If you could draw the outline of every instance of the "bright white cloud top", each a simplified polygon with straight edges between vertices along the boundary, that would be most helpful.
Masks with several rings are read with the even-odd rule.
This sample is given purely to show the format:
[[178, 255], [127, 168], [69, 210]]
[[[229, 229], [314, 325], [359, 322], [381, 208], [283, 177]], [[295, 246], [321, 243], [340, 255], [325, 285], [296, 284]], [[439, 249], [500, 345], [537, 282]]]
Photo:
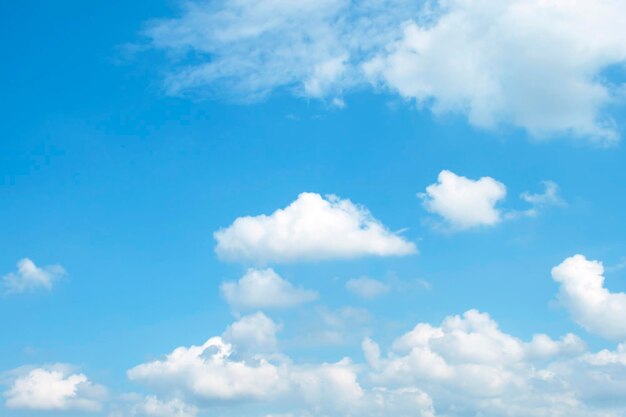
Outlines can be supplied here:
[[236, 219], [229, 227], [215, 232], [214, 236], [217, 241], [216, 252], [223, 260], [261, 263], [272, 262], [291, 262], [305, 260], [343, 259], [367, 256], [399, 256], [417, 253], [415, 245], [389, 230], [371, 215], [367, 209], [335, 196], [323, 197], [315, 193], [301, 193], [297, 199], [287, 207], [276, 211], [270, 215], [249, 216]]
[[504, 124], [522, 128], [538, 137], [564, 134], [589, 137], [603, 141], [614, 141], [618, 134], [613, 121], [603, 113], [605, 106], [622, 99], [619, 86], [602, 77], [602, 70], [625, 62], [626, 12], [621, 2], [612, 0], [554, 1], [530, 0], [440, 1], [426, 2], [395, 0], [361, 1], [333, 0], [288, 2], [269, 0], [223, 1], [187, 3], [180, 17], [151, 22], [145, 32], [152, 45], [179, 57], [191, 52], [195, 58], [173, 70], [166, 82], [168, 91], [174, 94], [193, 92], [201, 94], [221, 91], [245, 100], [260, 99], [276, 88], [288, 88], [306, 97], [339, 97], [346, 91], [364, 84], [380, 86], [428, 107], [436, 114], [451, 112], [465, 114], [472, 125], [489, 128]]
[[17, 264], [17, 271], [6, 275], [2, 279], [2, 284], [6, 294], [19, 293], [40, 289], [51, 290], [55, 280], [65, 275], [66, 273], [63, 267], [59, 265], [54, 265], [43, 267], [36, 266], [34, 262], [27, 258], [23, 258]]
[[280, 308], [287, 308], [310, 302], [319, 297], [315, 291], [293, 286], [290, 282], [280, 277], [274, 270], [270, 269], [261, 270], [255, 269], [249, 269], [244, 276], [235, 282], [224, 282], [220, 287], [221, 294], [231, 307], [236, 310], [246, 310]]
[[626, 340], [626, 293], [613, 293], [604, 287], [604, 268], [601, 262], [589, 260], [582, 255], [576, 255], [565, 260], [552, 270], [553, 279], [560, 284], [560, 288], [558, 298], [561, 303], [569, 312], [574, 320], [588, 331], [612, 340], [622, 341]]
[[437, 183], [428, 186], [425, 193], [418, 194], [426, 210], [441, 217], [452, 230], [465, 230], [481, 226], [492, 226], [500, 222], [502, 218], [502, 213], [496, 206], [498, 202], [504, 199], [506, 195], [506, 186], [491, 177], [483, 177], [477, 180], [473, 180], [456, 174], [448, 170], [440, 171]]
[[53, 367], [33, 369], [24, 374], [18, 376], [13, 382], [11, 386], [4, 394], [7, 408], [40, 411], [68, 411], [72, 410], [85, 411], [99, 411], [102, 407], [102, 403], [107, 391], [101, 386], [92, 384], [84, 374], [71, 373], [70, 368], [64, 365], [57, 365]]

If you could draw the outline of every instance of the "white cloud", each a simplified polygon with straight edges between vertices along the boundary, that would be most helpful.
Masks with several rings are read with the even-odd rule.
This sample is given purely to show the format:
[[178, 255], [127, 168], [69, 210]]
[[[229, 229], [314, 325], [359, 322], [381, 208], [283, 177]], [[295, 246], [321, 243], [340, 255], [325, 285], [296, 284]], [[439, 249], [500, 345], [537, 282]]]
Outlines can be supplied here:
[[[592, 365], [589, 358], [594, 356], [585, 352], [585, 344], [571, 333], [556, 341], [545, 334], [535, 335], [528, 343], [502, 331], [489, 315], [471, 309], [461, 316], [448, 316], [439, 327], [419, 322], [414, 329], [395, 340], [387, 354], [383, 355], [379, 346], [369, 338], [363, 342], [363, 350], [370, 366], [369, 377], [375, 385], [383, 387], [419, 387], [431, 396], [439, 415], [458, 417], [469, 415], [523, 417], [568, 416], [584, 417], [593, 416], [621, 416], [626, 406], [621, 393], [626, 386], [626, 366], [610, 370], [600, 364]], [[600, 393], [590, 394], [589, 383], [610, 377], [613, 386], [604, 392], [604, 403], [599, 403]]]
[[14, 380], [10, 388], [4, 394], [6, 401], [6, 407], [10, 409], [18, 409], [48, 411], [63, 411], [76, 410], [88, 412], [99, 411], [102, 407], [102, 401], [106, 395], [106, 390], [101, 386], [91, 383], [84, 374], [71, 373], [71, 369], [64, 365], [57, 365], [52, 367], [31, 369], [25, 373], [19, 370], [15, 371], [19, 374]]
[[250, 414], [251, 408], [266, 416], [313, 416], [344, 417], [353, 416], [376, 417], [382, 415], [428, 417], [442, 416], [525, 417], [565, 416], [572, 417], [622, 417], [626, 411], [626, 349], [622, 344], [615, 350], [606, 349], [596, 353], [588, 352], [583, 342], [572, 333], [555, 340], [546, 334], [538, 334], [525, 341], [503, 331], [488, 314], [471, 310], [460, 316], [448, 316], [438, 326], [420, 322], [411, 330], [397, 338], [387, 350], [368, 338], [361, 342], [366, 363], [355, 363], [348, 357], [335, 362], [301, 363], [278, 353], [250, 355], [242, 360], [235, 355], [239, 342], [226, 343], [223, 337], [212, 338], [203, 346], [179, 347], [163, 359], [138, 366], [129, 371], [130, 378], [173, 398], [181, 397], [198, 402], [203, 412], [211, 413], [217, 405], [224, 416]]
[[386, 293], [390, 290], [389, 286], [382, 282], [378, 280], [367, 277], [361, 277], [348, 280], [346, 284], [346, 288], [351, 292], [363, 298], [371, 299]]
[[543, 182], [545, 189], [543, 193], [534, 194], [529, 192], [525, 192], [520, 195], [520, 198], [524, 201], [531, 204], [532, 208], [525, 211], [524, 214], [533, 217], [539, 214], [540, 210], [548, 206], [561, 206], [565, 205], [565, 201], [560, 196], [558, 191], [559, 189], [558, 184], [552, 181], [545, 181]]
[[276, 333], [282, 328], [263, 313], [259, 312], [254, 314], [242, 317], [242, 318], [228, 327], [222, 336], [225, 341], [241, 349], [259, 353], [275, 352], [277, 345]]
[[27, 258], [23, 258], [17, 264], [17, 272], [7, 274], [2, 279], [2, 283], [7, 294], [19, 293], [39, 289], [51, 290], [55, 280], [65, 275], [65, 271], [61, 265], [52, 265], [44, 267], [37, 267], [33, 261]]
[[416, 248], [414, 244], [389, 231], [363, 207], [355, 205], [350, 201], [331, 196], [326, 199], [315, 193], [301, 193], [296, 200], [284, 209], [280, 209], [269, 215], [240, 217], [230, 226], [214, 233], [217, 243], [216, 252], [222, 259], [242, 261], [265, 262], [291, 262], [300, 260], [353, 258], [363, 256], [398, 256], [416, 253]]
[[181, 392], [189, 398], [202, 401], [220, 400], [224, 401], [233, 400], [267, 399], [284, 389], [281, 377], [282, 370], [264, 359], [256, 361], [232, 360], [233, 346], [223, 341], [222, 337], [212, 337], [201, 346], [179, 347], [164, 358], [136, 366], [127, 372], [130, 379], [141, 383], [160, 392]]
[[619, 85], [603, 76], [603, 69], [626, 62], [626, 25], [626, 11], [619, 0], [546, 1], [542, 0], [446, 0], [422, 2], [402, 0], [310, 0], [295, 2], [281, 0], [187, 2], [179, 17], [152, 21], [144, 31], [152, 46], [165, 51], [173, 58], [174, 67], [165, 84], [171, 94], [190, 92], [202, 94], [226, 93], [244, 100], [261, 99], [274, 89], [286, 88], [306, 97], [336, 98], [348, 90], [370, 84], [387, 89], [429, 108], [436, 114], [463, 113], [474, 126], [493, 128], [503, 124], [521, 128], [538, 137], [553, 135], [584, 136], [610, 142], [618, 136], [615, 124], [603, 110], [611, 104], [623, 102]]
[[483, 177], [477, 180], [473, 180], [456, 174], [448, 170], [440, 171], [437, 183], [428, 186], [425, 193], [419, 194], [425, 208], [430, 212], [441, 216], [448, 226], [454, 230], [464, 230], [481, 226], [491, 226], [500, 222], [502, 218], [502, 213], [496, 206], [498, 202], [504, 199], [506, 195], [506, 187], [501, 183], [490, 177]]
[[[181, 396], [205, 405], [209, 408], [217, 402], [228, 402], [232, 408], [250, 400], [259, 404], [259, 410], [266, 409], [292, 407], [292, 412], [266, 415], [301, 416], [323, 415], [347, 417], [353, 415], [373, 417], [388, 413], [400, 416], [435, 417], [432, 401], [428, 395], [417, 388], [405, 389], [364, 389], [358, 381], [359, 368], [347, 357], [332, 363], [301, 364], [295, 363], [286, 356], [274, 354], [268, 356], [262, 353], [239, 360], [234, 353], [241, 347], [238, 340], [232, 340], [232, 344], [225, 341], [228, 329], [223, 337], [213, 337], [201, 346], [179, 347], [163, 359], [140, 365], [128, 371], [129, 378], [165, 394]], [[235, 408], [229, 410], [237, 413]], [[235, 323], [229, 329], [235, 328]]]
[[612, 340], [626, 340], [626, 293], [612, 293], [604, 287], [604, 269], [601, 262], [588, 260], [582, 255], [575, 255], [565, 260], [559, 265], [552, 269], [552, 278], [560, 284], [558, 300], [567, 309], [574, 320], [588, 331]]
[[318, 295], [315, 291], [309, 290], [299, 287], [295, 287], [289, 282], [280, 277], [274, 270], [270, 269], [261, 270], [255, 269], [249, 269], [244, 276], [240, 278], [237, 282], [223, 282], [220, 288], [222, 295], [231, 307], [237, 310], [246, 310], [276, 308], [287, 308], [310, 302], [316, 299]]

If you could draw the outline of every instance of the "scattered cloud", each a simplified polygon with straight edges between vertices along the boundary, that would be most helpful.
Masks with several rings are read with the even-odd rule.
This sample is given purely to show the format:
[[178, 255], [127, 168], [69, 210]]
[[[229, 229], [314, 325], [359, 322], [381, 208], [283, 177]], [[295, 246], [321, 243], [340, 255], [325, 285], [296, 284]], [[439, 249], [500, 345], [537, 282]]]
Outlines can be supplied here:
[[363, 298], [371, 299], [384, 294], [390, 291], [390, 287], [381, 281], [367, 277], [361, 277], [348, 280], [345, 287], [351, 292]]
[[522, 193], [520, 197], [522, 200], [532, 205], [532, 207], [524, 212], [525, 215], [532, 217], [537, 216], [542, 208], [553, 206], [561, 206], [565, 205], [565, 201], [560, 196], [558, 191], [559, 189], [558, 184], [552, 181], [542, 181], [545, 188], [543, 193], [534, 194], [527, 192]]
[[569, 312], [574, 321], [590, 332], [612, 340], [622, 341], [626, 339], [626, 293], [613, 293], [604, 287], [604, 269], [601, 262], [589, 260], [582, 255], [575, 255], [565, 260], [559, 265], [552, 269], [552, 278], [560, 284], [558, 300]]
[[236, 282], [223, 282], [220, 288], [223, 297], [234, 310], [247, 310], [281, 308], [288, 308], [313, 301], [319, 296], [315, 291], [293, 286], [290, 282], [280, 277], [274, 270], [270, 269], [259, 270], [257, 269], [250, 269]]
[[366, 256], [400, 256], [416, 253], [416, 248], [414, 244], [391, 232], [372, 216], [367, 209], [335, 196], [329, 196], [325, 199], [317, 193], [301, 193], [297, 199], [287, 207], [276, 211], [270, 215], [249, 216], [236, 219], [229, 227], [215, 232], [214, 236], [217, 241], [216, 251], [219, 257], [226, 260], [256, 262], [292, 262], [302, 260], [344, 259]]
[[2, 284], [6, 294], [13, 294], [40, 289], [51, 290], [55, 281], [66, 274], [64, 268], [60, 265], [52, 265], [44, 267], [37, 267], [34, 262], [27, 258], [23, 258], [17, 264], [17, 272], [10, 273], [2, 277]]
[[166, 52], [173, 65], [164, 85], [170, 94], [225, 95], [245, 101], [261, 100], [275, 89], [287, 89], [300, 96], [334, 100], [348, 91], [368, 85], [392, 92], [431, 110], [435, 114], [455, 113], [465, 115], [471, 124], [489, 130], [504, 125], [523, 129], [538, 138], [553, 136], [585, 137], [606, 143], [617, 140], [618, 128], [605, 109], [610, 105], [624, 102], [620, 84], [603, 75], [603, 70], [626, 61], [625, 29], [626, 11], [616, 0], [553, 1], [531, 0], [439, 1], [417, 2], [402, 0], [330, 0], [289, 2], [276, 0], [219, 1], [186, 2], [178, 17], [150, 21], [143, 32], [152, 47]]
[[4, 392], [7, 408], [36, 411], [76, 411], [93, 412], [100, 411], [102, 407], [102, 402], [106, 396], [106, 389], [89, 381], [85, 375], [80, 373], [72, 373], [70, 366], [58, 364], [50, 367], [36, 368], [28, 370], [20, 369], [14, 371], [15, 377], [10, 388]]
[[502, 219], [502, 211], [496, 207], [497, 203], [504, 199], [506, 195], [506, 189], [505, 185], [490, 177], [483, 177], [477, 180], [473, 180], [456, 174], [447, 170], [442, 170], [439, 175], [437, 183], [428, 186], [425, 193], [417, 194], [421, 199], [426, 210], [441, 217], [449, 229], [459, 231], [484, 226], [492, 226], [499, 223]]

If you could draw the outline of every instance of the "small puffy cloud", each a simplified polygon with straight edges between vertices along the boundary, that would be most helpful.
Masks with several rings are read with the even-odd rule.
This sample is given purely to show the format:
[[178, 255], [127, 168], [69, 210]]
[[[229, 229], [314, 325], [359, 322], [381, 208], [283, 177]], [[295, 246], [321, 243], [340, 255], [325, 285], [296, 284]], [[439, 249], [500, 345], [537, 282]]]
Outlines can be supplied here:
[[490, 177], [483, 177], [477, 180], [473, 180], [456, 174], [447, 170], [442, 170], [439, 175], [437, 183], [428, 186], [425, 193], [417, 194], [421, 199], [426, 210], [441, 217], [445, 222], [447, 226], [454, 230], [465, 230], [481, 226], [492, 226], [500, 222], [502, 218], [502, 213], [496, 206], [498, 202], [504, 199], [506, 195], [506, 186]]
[[231, 307], [237, 310], [247, 310], [277, 308], [287, 308], [310, 302], [316, 299], [318, 295], [315, 291], [293, 286], [290, 282], [280, 277], [274, 270], [270, 269], [261, 270], [255, 269], [249, 269], [244, 276], [240, 278], [237, 282], [225, 282], [220, 286], [221, 294]]
[[166, 52], [173, 65], [165, 81], [166, 90], [172, 94], [193, 93], [200, 96], [222, 94], [245, 101], [260, 100], [276, 89], [286, 89], [298, 96], [334, 99], [348, 91], [370, 85], [390, 91], [431, 110], [435, 115], [451, 113], [464, 115], [472, 125], [491, 130], [503, 125], [523, 129], [536, 137], [558, 136], [591, 138], [597, 141], [611, 142], [617, 138], [619, 129], [606, 110], [612, 104], [624, 102], [620, 81], [605, 75], [605, 69], [625, 63], [626, 11], [621, 2], [613, 0], [549, 1], [540, 0], [426, 1], [386, 0], [366, 1], [330, 0], [305, 0], [294, 2], [271, 0], [216, 1], [185, 2], [179, 16], [150, 22], [144, 32], [151, 46]]
[[346, 284], [346, 288], [351, 292], [363, 298], [369, 299], [377, 297], [390, 291], [390, 289], [388, 285], [378, 280], [372, 278], [366, 277], [361, 277], [348, 280]]
[[216, 251], [219, 257], [226, 260], [256, 262], [292, 262], [302, 260], [344, 259], [366, 256], [400, 256], [416, 253], [415, 245], [387, 229], [364, 208], [334, 196], [323, 197], [315, 193], [301, 193], [297, 199], [287, 207], [276, 211], [270, 215], [249, 216], [236, 219], [230, 226], [213, 233], [217, 242]]
[[55, 280], [65, 275], [66, 273], [63, 267], [59, 265], [52, 265], [44, 267], [37, 267], [34, 262], [27, 258], [23, 258], [17, 264], [17, 272], [10, 273], [2, 277], [2, 284], [6, 294], [20, 293], [40, 289], [51, 290]]
[[4, 392], [7, 408], [37, 411], [66, 411], [75, 410], [87, 412], [99, 411], [102, 407], [102, 401], [106, 395], [106, 391], [104, 387], [91, 383], [84, 374], [72, 373], [70, 367], [63, 365], [58, 365], [48, 368], [35, 368], [24, 373], [16, 371], [19, 375], [15, 378], [10, 388]]
[[558, 297], [559, 302], [568, 310], [574, 321], [590, 332], [612, 340], [626, 340], [626, 293], [613, 293], [604, 287], [604, 268], [601, 262], [589, 260], [582, 255], [575, 255], [565, 260], [560, 264], [552, 269], [552, 277], [560, 286]]

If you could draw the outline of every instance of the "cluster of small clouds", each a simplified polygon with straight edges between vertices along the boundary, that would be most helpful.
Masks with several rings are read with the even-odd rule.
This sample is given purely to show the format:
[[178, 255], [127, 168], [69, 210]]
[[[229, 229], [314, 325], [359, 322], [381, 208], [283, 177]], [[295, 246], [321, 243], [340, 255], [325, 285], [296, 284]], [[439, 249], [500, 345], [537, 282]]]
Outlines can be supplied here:
[[[566, 416], [577, 417], [618, 417], [626, 413], [626, 346], [620, 343], [614, 350], [590, 351], [579, 337], [570, 333], [556, 339], [541, 333], [525, 341], [501, 330], [496, 321], [485, 312], [470, 310], [463, 314], [446, 317], [441, 324], [419, 323], [384, 347], [368, 337], [362, 338], [363, 363], [347, 356], [335, 362], [308, 363], [296, 361], [281, 352], [278, 335], [283, 326], [261, 312], [245, 315], [227, 327], [221, 335], [211, 337], [204, 344], [178, 347], [163, 357], [140, 364], [128, 370], [128, 378], [158, 395], [133, 396], [123, 409], [111, 411], [110, 417], [192, 417], [216, 407], [234, 413], [253, 403], [258, 417], [274, 415], [378, 416], [385, 415], [428, 417], [442, 416], [463, 417], [470, 415], [524, 417]], [[558, 301], [584, 329], [611, 340], [623, 341], [626, 337], [623, 319], [626, 308], [626, 295], [605, 289], [602, 264], [576, 254], [553, 268], [551, 277], [560, 285]], [[106, 389], [64, 365], [10, 371], [11, 386], [4, 393], [7, 407], [11, 409], [95, 412], [102, 410], [107, 396]], [[252, 271], [245, 274], [264, 273], [273, 274], [272, 270]]]
[[552, 181], [543, 181], [545, 188], [544, 193], [534, 194], [525, 191], [520, 195], [521, 199], [532, 206], [524, 211], [504, 210], [498, 206], [505, 198], [508, 190], [504, 184], [491, 177], [482, 177], [476, 180], [465, 177], [448, 170], [444, 170], [439, 173], [437, 182], [428, 186], [425, 192], [417, 194], [427, 211], [438, 216], [442, 219], [444, 228], [449, 231], [462, 231], [476, 228], [493, 226], [507, 219], [512, 219], [524, 216], [535, 217], [544, 209], [550, 206], [561, 206], [565, 204], [564, 200], [558, 195], [558, 185]]
[[440, 1], [374, 0], [310, 0], [294, 2], [278, 0], [207, 1], [186, 2], [179, 17], [151, 21], [143, 32], [152, 47], [166, 51], [175, 64], [164, 84], [170, 94], [194, 93], [201, 95], [225, 94], [247, 102], [262, 99], [275, 89], [286, 88], [301, 96], [328, 99], [343, 106], [343, 93], [366, 85], [396, 93], [403, 98], [428, 108], [435, 114], [456, 113], [465, 115], [471, 124], [488, 129], [508, 125], [524, 129], [534, 136], [567, 135], [587, 137], [608, 143], [618, 138], [616, 123], [603, 111], [611, 104], [624, 101], [619, 83], [602, 75], [605, 68], [625, 63], [626, 11], [618, 0], [557, 1], [527, 0]]

